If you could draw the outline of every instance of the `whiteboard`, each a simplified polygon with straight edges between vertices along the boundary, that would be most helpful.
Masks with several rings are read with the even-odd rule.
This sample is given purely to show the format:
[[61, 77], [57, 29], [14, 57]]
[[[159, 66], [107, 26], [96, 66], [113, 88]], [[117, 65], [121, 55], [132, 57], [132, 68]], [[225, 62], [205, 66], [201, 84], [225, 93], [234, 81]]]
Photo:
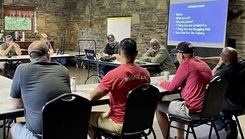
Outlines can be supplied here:
[[115, 36], [116, 40], [116, 41], [120, 42], [121, 40], [125, 38], [129, 38], [131, 35], [131, 17], [110, 17], [108, 18], [107, 19], [107, 35], [112, 34]]

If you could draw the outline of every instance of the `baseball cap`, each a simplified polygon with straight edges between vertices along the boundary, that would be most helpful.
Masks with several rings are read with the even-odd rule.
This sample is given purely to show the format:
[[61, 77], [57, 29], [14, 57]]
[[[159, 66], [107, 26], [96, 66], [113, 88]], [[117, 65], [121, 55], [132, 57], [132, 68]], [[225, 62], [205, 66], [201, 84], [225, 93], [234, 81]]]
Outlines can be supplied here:
[[41, 36], [39, 37], [43, 38], [47, 38], [48, 37], [45, 33], [41, 33]]
[[176, 48], [171, 50], [171, 53], [179, 53], [177, 52], [182, 53], [193, 53], [194, 52], [194, 48], [191, 43], [187, 42], [183, 42], [179, 43], [176, 47]]
[[108, 40], [113, 39], [115, 39], [114, 35], [111, 34], [107, 36], [107, 38]]

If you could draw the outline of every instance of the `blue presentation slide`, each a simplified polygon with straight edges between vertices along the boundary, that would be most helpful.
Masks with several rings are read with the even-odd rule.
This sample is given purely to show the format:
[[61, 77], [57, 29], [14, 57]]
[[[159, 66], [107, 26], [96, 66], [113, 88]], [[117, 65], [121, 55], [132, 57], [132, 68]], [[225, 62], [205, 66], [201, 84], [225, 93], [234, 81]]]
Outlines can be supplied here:
[[170, 4], [169, 18], [168, 29], [168, 41], [173, 42], [187, 41], [191, 42], [210, 43], [214, 44], [217, 43], [225, 43], [225, 38], [226, 28], [227, 16], [228, 0], [207, 0], [207, 1], [183, 3], [176, 3]]

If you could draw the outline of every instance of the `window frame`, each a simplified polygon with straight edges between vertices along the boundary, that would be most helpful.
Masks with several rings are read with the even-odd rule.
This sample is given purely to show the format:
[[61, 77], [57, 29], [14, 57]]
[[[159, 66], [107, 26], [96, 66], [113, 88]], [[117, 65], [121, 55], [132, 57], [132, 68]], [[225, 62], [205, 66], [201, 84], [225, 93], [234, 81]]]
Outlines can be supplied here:
[[31, 30], [25, 30], [17, 29], [15, 30], [21, 31], [25, 31], [29, 32], [27, 31], [33, 32], [35, 27], [35, 22], [36, 14], [35, 7], [29, 6], [17, 6], [13, 5], [15, 6], [9, 5], [3, 5], [3, 11], [2, 20], [3, 22], [2, 27], [4, 30], [5, 31], [15, 31], [13, 30], [6, 30], [5, 27], [5, 16], [14, 17], [21, 17], [26, 18], [24, 17], [31, 18]]

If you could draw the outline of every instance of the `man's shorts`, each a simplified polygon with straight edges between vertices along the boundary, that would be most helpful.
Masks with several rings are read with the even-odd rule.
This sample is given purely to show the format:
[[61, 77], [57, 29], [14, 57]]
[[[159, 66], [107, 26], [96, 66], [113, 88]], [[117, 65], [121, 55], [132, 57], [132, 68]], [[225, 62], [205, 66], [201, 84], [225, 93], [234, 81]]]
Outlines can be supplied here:
[[90, 124], [96, 127], [98, 127], [102, 129], [103, 129], [119, 134], [121, 134], [122, 128], [122, 124], [115, 123], [110, 117], [108, 112], [92, 112], [90, 118]]
[[14, 126], [13, 131], [13, 135], [15, 139], [37, 139], [33, 134], [32, 132], [28, 130], [25, 123], [23, 122], [18, 122], [20, 123], [16, 123]]
[[189, 110], [185, 102], [183, 101], [176, 100], [172, 101], [163, 101], [159, 103], [160, 107], [159, 107], [162, 112], [174, 115], [183, 117], [187, 118], [191, 118], [189, 114]]

